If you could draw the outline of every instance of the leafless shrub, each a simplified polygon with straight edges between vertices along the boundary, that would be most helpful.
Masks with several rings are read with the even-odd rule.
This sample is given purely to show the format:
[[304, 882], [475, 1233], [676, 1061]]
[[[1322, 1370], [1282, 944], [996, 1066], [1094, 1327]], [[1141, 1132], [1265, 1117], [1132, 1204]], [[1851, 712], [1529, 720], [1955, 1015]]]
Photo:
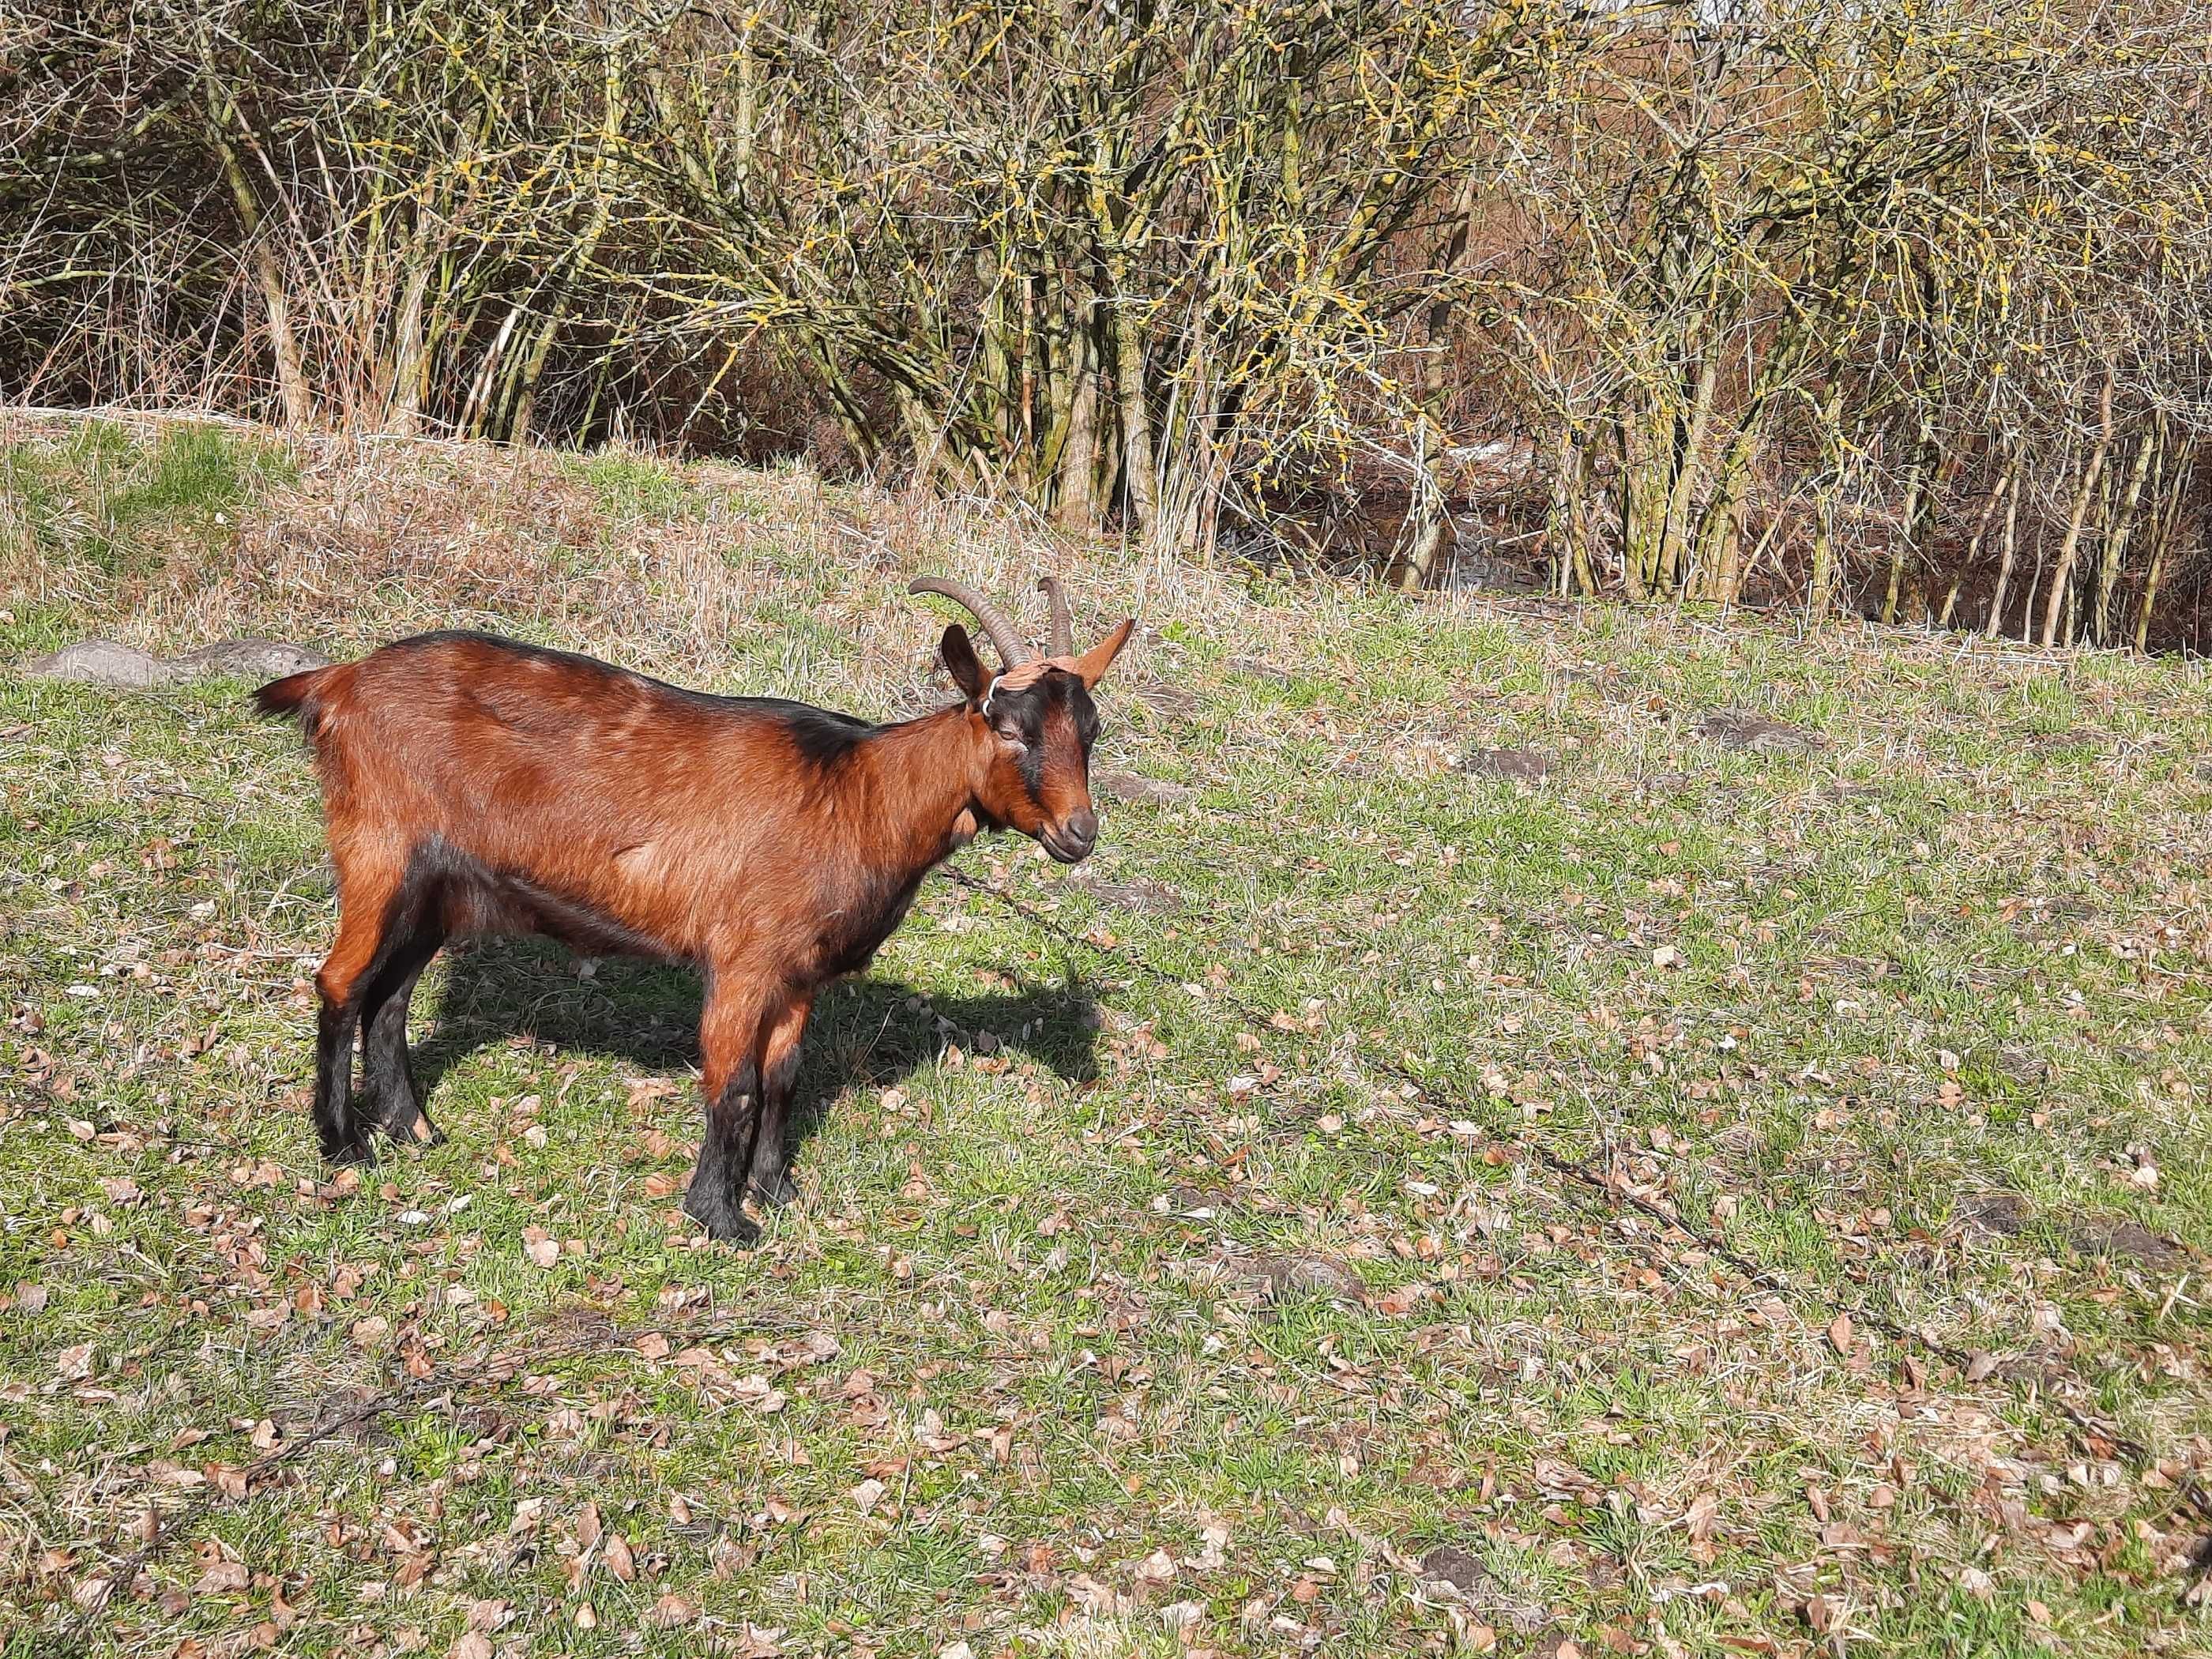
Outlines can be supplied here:
[[897, 0], [732, 9], [485, 0], [365, 12], [349, 0], [34, 3], [0, 29], [0, 396], [231, 409], [326, 431], [676, 443], [746, 456], [799, 450], [878, 477], [1024, 503], [1041, 518], [1172, 551], [1237, 541], [1304, 560], [1362, 545], [1410, 585], [1433, 581], [1470, 534], [1546, 560], [1557, 590], [1832, 609], [2099, 644], [2184, 638], [2203, 591], [2212, 159], [2201, 142], [2208, 75], [2192, 12], [2162, 0], [2097, 7], [1951, 0], [1911, 9], [1664, 0], [1595, 10], [1570, 0], [1296, 0], [1283, 5], [1005, 0], [949, 9]]

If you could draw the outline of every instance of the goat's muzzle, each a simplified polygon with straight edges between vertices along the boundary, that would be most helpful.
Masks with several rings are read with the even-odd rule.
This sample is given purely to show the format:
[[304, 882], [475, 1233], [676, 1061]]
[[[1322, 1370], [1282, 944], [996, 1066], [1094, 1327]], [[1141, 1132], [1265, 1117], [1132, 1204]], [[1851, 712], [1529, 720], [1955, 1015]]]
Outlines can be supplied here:
[[1060, 824], [1045, 830], [1039, 839], [1054, 860], [1067, 865], [1080, 862], [1095, 849], [1099, 823], [1095, 811], [1086, 806], [1073, 813]]

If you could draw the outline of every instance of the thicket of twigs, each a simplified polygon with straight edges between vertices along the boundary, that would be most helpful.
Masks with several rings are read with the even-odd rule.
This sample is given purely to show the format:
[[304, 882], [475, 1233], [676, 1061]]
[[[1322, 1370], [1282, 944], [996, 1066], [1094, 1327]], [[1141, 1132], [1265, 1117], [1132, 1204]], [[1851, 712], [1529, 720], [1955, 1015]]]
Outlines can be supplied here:
[[33, 2], [0, 32], [0, 396], [42, 402], [204, 403], [307, 425], [584, 443], [617, 435], [757, 456], [783, 453], [1023, 500], [1064, 525], [1192, 546], [1380, 556], [1401, 581], [1439, 580], [1468, 549], [1515, 558], [1559, 589], [1863, 611], [2058, 642], [2201, 644], [2212, 390], [2212, 136], [2201, 14], [2178, 1], [1931, 0], [1916, 7], [1437, 0], [1002, 0], [611, 6], [587, 0]]

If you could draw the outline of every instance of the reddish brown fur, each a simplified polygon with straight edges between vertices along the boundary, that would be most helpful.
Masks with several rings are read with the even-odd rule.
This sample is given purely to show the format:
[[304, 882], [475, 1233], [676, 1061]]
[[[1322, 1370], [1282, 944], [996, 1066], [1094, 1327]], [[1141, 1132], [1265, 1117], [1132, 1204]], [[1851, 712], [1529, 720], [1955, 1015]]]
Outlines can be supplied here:
[[[316, 1119], [329, 1156], [362, 1157], [366, 1127], [429, 1136], [404, 1065], [404, 995], [422, 961], [452, 934], [539, 931], [597, 954], [625, 951], [697, 963], [708, 979], [700, 1037], [709, 1131], [687, 1206], [717, 1236], [746, 1231], [738, 1210], [746, 1176], [781, 1196], [782, 1123], [806, 1013], [823, 983], [862, 967], [899, 921], [926, 872], [982, 828], [1011, 828], [1042, 839], [1058, 858], [1083, 857], [1096, 834], [1088, 784], [1089, 689], [1127, 636], [1127, 625], [1081, 662], [996, 697], [962, 629], [947, 629], [945, 660], [969, 694], [962, 703], [907, 723], [874, 728], [787, 702], [706, 697], [590, 660], [474, 635], [427, 635], [263, 688], [261, 707], [301, 718], [316, 754], [341, 902], [338, 936], [321, 970]], [[350, 1114], [350, 1043], [356, 1025], [365, 1030], [367, 1122]], [[1027, 757], [1004, 734], [1019, 717], [1030, 720]], [[388, 1026], [397, 1051], [376, 1046]]]

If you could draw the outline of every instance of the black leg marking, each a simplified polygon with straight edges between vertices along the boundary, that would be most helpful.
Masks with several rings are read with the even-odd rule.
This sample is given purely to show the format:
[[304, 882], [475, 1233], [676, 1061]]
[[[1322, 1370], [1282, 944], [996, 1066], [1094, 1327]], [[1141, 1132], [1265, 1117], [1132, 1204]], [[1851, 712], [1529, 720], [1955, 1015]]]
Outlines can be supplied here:
[[374, 1158], [351, 1110], [352, 1057], [354, 1030], [358, 1022], [357, 1002], [339, 1003], [325, 998], [318, 1019], [313, 1118], [324, 1158], [336, 1164], [361, 1164]]
[[749, 1181], [753, 1194], [766, 1205], [780, 1208], [798, 1197], [798, 1190], [785, 1168], [785, 1136], [799, 1057], [796, 1047], [764, 1078], [761, 1109], [756, 1115], [755, 1141], [748, 1162]]
[[362, 1028], [364, 1115], [370, 1126], [395, 1139], [435, 1146], [445, 1139], [423, 1110], [421, 1091], [410, 1072], [406, 1036], [406, 1024], [411, 996], [424, 963], [443, 942], [441, 937], [417, 935], [404, 959], [422, 958], [376, 1006], [366, 1003]]
[[719, 1097], [709, 1106], [699, 1160], [684, 1203], [684, 1211], [702, 1224], [709, 1237], [749, 1243], [758, 1237], [758, 1230], [743, 1212], [745, 1179], [759, 1126], [757, 1066], [749, 1059], [734, 1070]]

